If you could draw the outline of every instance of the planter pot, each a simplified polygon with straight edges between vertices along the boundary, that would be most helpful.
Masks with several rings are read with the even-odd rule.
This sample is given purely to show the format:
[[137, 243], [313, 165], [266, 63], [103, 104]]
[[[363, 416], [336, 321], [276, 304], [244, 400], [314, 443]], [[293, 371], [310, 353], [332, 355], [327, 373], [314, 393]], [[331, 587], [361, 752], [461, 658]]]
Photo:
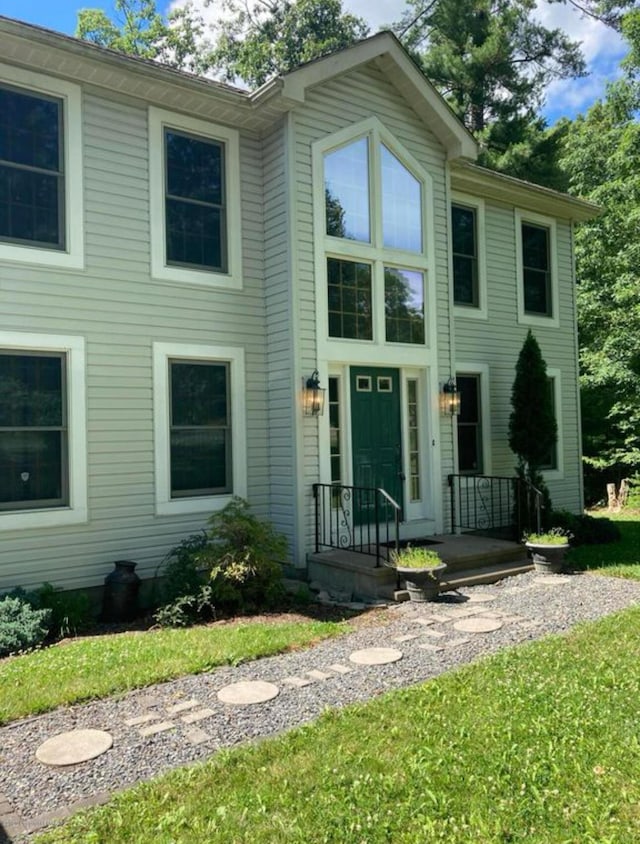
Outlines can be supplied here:
[[535, 570], [544, 573], [559, 573], [562, 571], [566, 554], [570, 547], [568, 543], [561, 545], [541, 545], [527, 542], [525, 544], [531, 554]]
[[438, 596], [440, 589], [440, 578], [442, 574], [447, 568], [445, 562], [435, 567], [423, 569], [409, 568], [398, 566], [397, 570], [400, 576], [404, 579], [406, 588], [409, 594], [411, 601], [418, 602], [426, 602], [434, 600]]

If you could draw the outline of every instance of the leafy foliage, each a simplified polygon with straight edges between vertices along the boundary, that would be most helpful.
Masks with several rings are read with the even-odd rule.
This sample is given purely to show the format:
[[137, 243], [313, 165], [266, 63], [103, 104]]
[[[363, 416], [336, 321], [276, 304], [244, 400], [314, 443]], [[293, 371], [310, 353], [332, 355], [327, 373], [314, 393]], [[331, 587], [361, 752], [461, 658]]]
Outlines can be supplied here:
[[224, 0], [223, 7], [228, 14], [217, 23], [220, 30], [211, 59], [226, 80], [231, 81], [238, 77], [251, 86], [259, 86], [273, 76], [287, 72], [302, 64], [350, 45], [368, 35], [368, 28], [364, 20], [342, 10], [342, 0], [266, 0], [250, 5], [240, 0]]
[[229, 612], [273, 607], [283, 596], [281, 561], [287, 556], [287, 540], [275, 531], [271, 525], [252, 514], [246, 501], [235, 496], [228, 505], [209, 519], [210, 528], [184, 540], [166, 556], [163, 592], [164, 604], [153, 617], [162, 625], [185, 626], [195, 621], [215, 618], [216, 609]]
[[52, 637], [63, 637], [76, 635], [88, 626], [92, 618], [90, 598], [85, 591], [64, 591], [55, 587], [46, 581], [41, 587], [29, 594], [28, 598], [31, 604], [37, 609], [50, 610], [49, 631]]
[[610, 519], [603, 517], [596, 518], [587, 514], [574, 514], [568, 511], [562, 510], [552, 512], [551, 521], [553, 525], [571, 533], [573, 536], [572, 545], [597, 545], [618, 542], [621, 536], [620, 530], [616, 524]]
[[442, 560], [438, 552], [418, 546], [410, 546], [391, 555], [391, 561], [394, 566], [399, 567], [418, 569], [432, 569], [442, 564]]
[[17, 596], [5, 595], [0, 601], [0, 657], [31, 649], [41, 644], [47, 636], [51, 611], [47, 609], [36, 609], [26, 600]]

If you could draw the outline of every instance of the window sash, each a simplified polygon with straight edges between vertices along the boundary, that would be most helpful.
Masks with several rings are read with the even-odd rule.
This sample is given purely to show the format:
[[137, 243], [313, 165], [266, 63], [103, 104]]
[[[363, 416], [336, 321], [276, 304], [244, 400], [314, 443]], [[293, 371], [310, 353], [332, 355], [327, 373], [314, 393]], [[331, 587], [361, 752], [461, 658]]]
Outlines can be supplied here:
[[[524, 305], [524, 313], [529, 314], [547, 316], [552, 316], [550, 245], [550, 234], [548, 228], [523, 222], [521, 227], [522, 247], [522, 262]], [[539, 238], [544, 233], [544, 246], [542, 252], [539, 247]]]
[[[229, 493], [233, 489], [232, 468], [232, 434], [230, 396], [230, 367], [229, 362], [199, 360], [169, 359], [169, 428], [170, 498], [198, 497]], [[182, 365], [224, 368], [224, 394], [225, 418], [223, 422], [214, 421], [192, 424], [174, 424], [173, 368]], [[193, 483], [199, 478], [207, 478], [209, 483]], [[194, 466], [193, 460], [201, 466]]]
[[[451, 210], [452, 232], [452, 254], [454, 297], [454, 303], [458, 305], [479, 308], [478, 257], [477, 214], [475, 208], [459, 205], [454, 205]], [[457, 234], [461, 214], [472, 214], [472, 226], [468, 233], [471, 238], [470, 248], [465, 249], [465, 244]]]
[[[14, 356], [29, 359], [48, 358], [57, 359], [60, 363], [60, 419], [58, 424], [12, 424], [0, 425], [0, 511], [20, 511], [65, 506], [69, 504], [69, 480], [66, 359], [65, 353], [2, 349], [0, 357]], [[9, 385], [5, 383], [3, 387], [9, 392]], [[24, 385], [16, 385], [20, 389], [25, 389]], [[19, 497], [21, 491], [28, 494]], [[59, 494], [50, 494], [55, 490]]]
[[482, 442], [482, 423], [480, 375], [466, 374], [456, 374], [456, 380], [461, 396], [461, 409], [457, 421], [458, 451], [458, 469], [461, 474], [482, 474], [484, 464]]
[[[55, 167], [45, 167], [18, 161], [3, 156], [0, 147], [0, 242], [60, 250], [65, 250], [65, 180], [64, 163], [65, 159], [64, 142], [64, 103], [62, 99], [2, 83], [0, 87], [1, 91], [25, 98], [52, 103], [56, 106], [57, 122], [55, 131], [57, 138], [57, 163]], [[48, 181], [52, 185], [55, 196], [55, 237], [47, 238], [39, 238], [35, 236], [38, 228], [38, 216], [42, 217], [42, 212], [52, 210], [37, 206], [37, 194], [38, 176], [41, 184]], [[33, 236], [25, 237], [20, 236], [13, 230], [16, 217], [29, 215]], [[31, 193], [31, 202], [21, 201], [21, 193]]]
[[371, 341], [373, 338], [372, 265], [367, 263], [334, 258], [329, 257], [327, 261], [327, 284], [329, 332], [330, 337]]

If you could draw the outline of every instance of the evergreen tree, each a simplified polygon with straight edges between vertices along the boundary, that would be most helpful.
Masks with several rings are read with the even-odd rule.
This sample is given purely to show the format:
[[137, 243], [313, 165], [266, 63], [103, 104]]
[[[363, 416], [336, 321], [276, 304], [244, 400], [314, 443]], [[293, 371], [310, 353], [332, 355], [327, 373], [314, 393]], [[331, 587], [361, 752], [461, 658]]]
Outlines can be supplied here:
[[[557, 429], [546, 366], [537, 341], [529, 328], [517, 361], [515, 379], [512, 387], [511, 402], [513, 409], [510, 416], [508, 439], [510, 448], [518, 458], [516, 472], [519, 479], [543, 493], [543, 523], [548, 523], [551, 513], [551, 501], [540, 468], [546, 461], [551, 450], [557, 442]], [[520, 520], [528, 530], [538, 530], [532, 497], [527, 493], [517, 502], [520, 512]]]

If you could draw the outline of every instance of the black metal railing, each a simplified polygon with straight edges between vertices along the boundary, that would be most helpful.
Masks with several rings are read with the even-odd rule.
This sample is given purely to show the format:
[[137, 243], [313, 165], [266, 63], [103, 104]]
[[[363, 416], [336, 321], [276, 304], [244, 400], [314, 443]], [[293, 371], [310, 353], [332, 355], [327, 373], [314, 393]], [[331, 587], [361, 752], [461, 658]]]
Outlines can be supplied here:
[[542, 493], [522, 478], [514, 477], [449, 474], [448, 479], [450, 490], [451, 528], [452, 532], [465, 531], [506, 536], [519, 542], [525, 530], [535, 530], [539, 532], [541, 528], [543, 499]]
[[317, 483], [312, 486], [315, 503], [315, 553], [328, 549], [338, 549], [368, 555], [376, 558], [376, 566], [380, 566], [388, 557], [389, 552], [399, 548], [399, 526], [401, 519], [401, 506], [382, 488], [365, 488], [335, 484], [323, 484]]

